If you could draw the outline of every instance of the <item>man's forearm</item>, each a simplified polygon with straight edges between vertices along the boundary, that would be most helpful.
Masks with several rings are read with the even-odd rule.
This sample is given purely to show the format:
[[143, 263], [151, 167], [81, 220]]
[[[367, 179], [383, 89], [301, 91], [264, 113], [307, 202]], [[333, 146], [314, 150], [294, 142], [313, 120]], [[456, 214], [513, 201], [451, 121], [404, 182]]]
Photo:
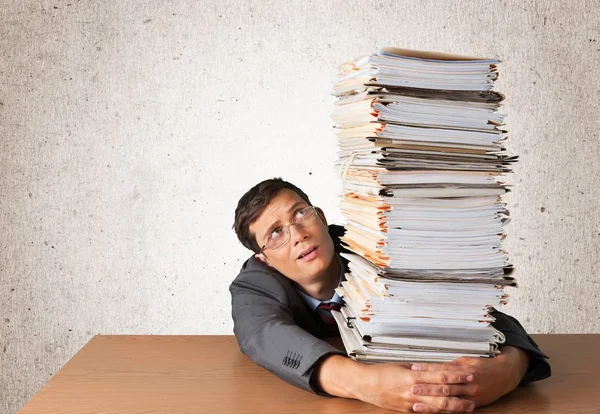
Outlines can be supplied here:
[[324, 358], [319, 364], [316, 369], [315, 376], [315, 384], [323, 391], [331, 395], [348, 398], [359, 398], [359, 393], [366, 376], [364, 370], [366, 365], [340, 355], [331, 355]]
[[506, 346], [501, 349], [501, 354], [496, 358], [504, 359], [513, 367], [509, 372], [515, 373], [513, 374], [514, 381], [510, 385], [506, 392], [509, 392], [515, 389], [528, 371], [530, 361], [530, 357], [528, 353], [519, 348], [511, 346]]

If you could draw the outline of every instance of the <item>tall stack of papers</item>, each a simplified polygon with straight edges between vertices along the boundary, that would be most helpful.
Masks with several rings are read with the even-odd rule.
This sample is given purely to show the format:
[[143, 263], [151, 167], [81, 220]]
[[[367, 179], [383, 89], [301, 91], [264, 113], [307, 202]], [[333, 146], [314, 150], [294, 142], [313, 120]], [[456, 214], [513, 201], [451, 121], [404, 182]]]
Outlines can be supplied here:
[[338, 290], [347, 305], [335, 316], [349, 356], [372, 361], [447, 361], [462, 356], [491, 356], [498, 353], [498, 344], [504, 341], [503, 334], [492, 327], [491, 309], [506, 302], [503, 286], [515, 285], [507, 255], [500, 247], [509, 214], [501, 197], [507, 190], [505, 179], [511, 163], [518, 159], [505, 154], [506, 131], [502, 129], [505, 116], [499, 110], [503, 96], [492, 89], [498, 74], [496, 60], [390, 48], [384, 48], [375, 54], [346, 63], [340, 67], [340, 77], [332, 92], [338, 99], [332, 117], [336, 124], [340, 149], [338, 166], [342, 172], [343, 186], [342, 211], [347, 221], [343, 243], [355, 254], [345, 255], [350, 264], [347, 279]]

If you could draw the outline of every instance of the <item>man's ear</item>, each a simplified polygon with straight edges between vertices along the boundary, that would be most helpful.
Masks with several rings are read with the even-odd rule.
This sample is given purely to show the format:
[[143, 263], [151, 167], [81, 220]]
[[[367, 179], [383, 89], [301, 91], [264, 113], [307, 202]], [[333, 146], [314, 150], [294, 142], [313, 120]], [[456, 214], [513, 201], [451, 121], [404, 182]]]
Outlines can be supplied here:
[[263, 263], [268, 266], [269, 266], [268, 258], [263, 254], [261, 253], [256, 253], [255, 256], [255, 258]]
[[328, 226], [327, 220], [324, 213], [322, 209], [318, 207], [315, 207], [316, 210], [319, 216], [322, 220], [324, 222], [325, 226]]

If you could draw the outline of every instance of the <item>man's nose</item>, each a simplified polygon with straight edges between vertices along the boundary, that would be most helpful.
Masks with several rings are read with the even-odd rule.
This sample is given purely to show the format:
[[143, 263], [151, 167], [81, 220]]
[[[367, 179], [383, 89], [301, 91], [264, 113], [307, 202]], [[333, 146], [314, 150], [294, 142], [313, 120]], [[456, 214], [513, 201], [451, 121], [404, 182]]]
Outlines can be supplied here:
[[306, 230], [303, 226], [295, 224], [292, 224], [289, 228], [290, 234], [290, 238], [293, 243], [294, 247], [295, 246], [302, 241], [308, 238], [308, 234]]

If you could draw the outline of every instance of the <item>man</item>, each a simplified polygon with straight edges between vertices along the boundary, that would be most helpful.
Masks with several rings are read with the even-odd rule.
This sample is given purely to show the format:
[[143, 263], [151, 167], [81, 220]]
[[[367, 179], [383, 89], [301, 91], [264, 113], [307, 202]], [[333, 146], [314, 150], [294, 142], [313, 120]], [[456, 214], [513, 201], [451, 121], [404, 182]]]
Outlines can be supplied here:
[[311, 204], [307, 195], [294, 185], [280, 179], [270, 179], [257, 184], [241, 198], [235, 212], [235, 231], [241, 243], [256, 254], [243, 264], [240, 273], [230, 286], [235, 334], [241, 350], [255, 362], [290, 383], [316, 393], [359, 399], [387, 409], [423, 412], [471, 412], [475, 407], [491, 403], [523, 383], [542, 379], [550, 376], [550, 367], [543, 354], [516, 319], [497, 311], [492, 312], [497, 320], [493, 325], [507, 336], [500, 355], [493, 358], [461, 358], [446, 364], [414, 364], [390, 363], [369, 365], [349, 359], [340, 351], [320, 338], [340, 333], [328, 323], [331, 317], [327, 310], [342, 302], [335, 292], [347, 270], [346, 261], [337, 254], [344, 250], [339, 241], [344, 228], [328, 225], [323, 211]]

